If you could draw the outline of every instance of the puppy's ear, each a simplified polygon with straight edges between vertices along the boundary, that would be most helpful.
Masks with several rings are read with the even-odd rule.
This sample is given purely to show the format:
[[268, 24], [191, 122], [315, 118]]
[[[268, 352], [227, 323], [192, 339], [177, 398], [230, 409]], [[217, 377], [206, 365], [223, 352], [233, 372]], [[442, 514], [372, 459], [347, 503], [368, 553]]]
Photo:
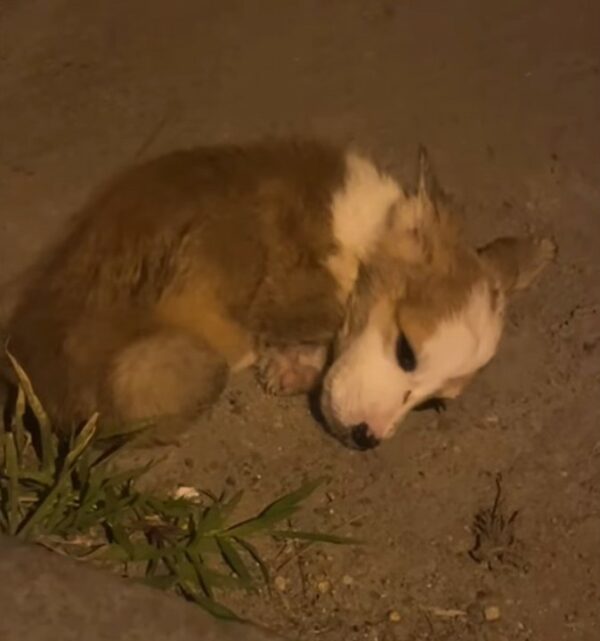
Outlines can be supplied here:
[[528, 288], [537, 278], [548, 264], [553, 261], [557, 253], [557, 247], [553, 240], [546, 238], [527, 238], [503, 237], [495, 240], [478, 250], [479, 257], [489, 266], [499, 279], [503, 290], [508, 294]]
[[430, 203], [435, 211], [434, 202], [439, 191], [439, 187], [431, 165], [428, 152], [424, 146], [420, 146], [418, 154], [418, 186], [417, 193], [418, 197], [421, 201]]
[[430, 260], [435, 237], [439, 229], [439, 218], [435, 202], [436, 184], [426, 150], [422, 146], [419, 151], [419, 169], [417, 190], [408, 198], [401, 198], [390, 210], [385, 241], [387, 247], [394, 254], [404, 259], [408, 262], [416, 264], [422, 262], [426, 263]]
[[412, 218], [411, 223], [413, 227], [420, 228], [423, 233], [432, 233], [439, 222], [439, 218], [436, 205], [436, 202], [439, 191], [436, 179], [433, 172], [428, 153], [422, 145], [419, 149], [418, 160], [418, 178], [416, 194], [414, 198], [416, 206], [411, 209]]

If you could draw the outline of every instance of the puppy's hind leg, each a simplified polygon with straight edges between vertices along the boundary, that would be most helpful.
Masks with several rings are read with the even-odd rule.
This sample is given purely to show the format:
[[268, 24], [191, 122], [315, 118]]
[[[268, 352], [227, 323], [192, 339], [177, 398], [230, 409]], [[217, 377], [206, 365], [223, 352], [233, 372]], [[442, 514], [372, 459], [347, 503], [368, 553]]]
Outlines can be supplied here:
[[[177, 330], [163, 329], [138, 339], [121, 350], [114, 359], [107, 380], [109, 406], [113, 408], [114, 421], [126, 425], [155, 421], [156, 426], [149, 432], [154, 442], [174, 439], [178, 434], [167, 431], [181, 432], [196, 416], [215, 402], [226, 385], [229, 370], [224, 359], [199, 338]], [[118, 432], [119, 425], [115, 425]]]

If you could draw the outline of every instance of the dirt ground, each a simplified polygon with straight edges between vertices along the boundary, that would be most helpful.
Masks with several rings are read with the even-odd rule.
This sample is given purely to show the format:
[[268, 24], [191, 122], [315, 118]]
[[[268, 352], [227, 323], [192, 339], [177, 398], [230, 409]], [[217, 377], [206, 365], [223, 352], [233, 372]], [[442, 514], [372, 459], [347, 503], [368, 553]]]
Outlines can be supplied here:
[[[171, 449], [155, 480], [165, 487], [173, 483], [196, 484], [217, 491], [224, 487], [247, 487], [248, 510], [323, 472], [332, 479], [294, 523], [299, 528], [319, 527], [367, 540], [363, 547], [316, 547], [290, 558], [289, 550], [272, 562], [277, 580], [271, 596], [236, 597], [232, 603], [262, 623], [307, 641], [405, 641], [421, 639], [463, 641], [592, 641], [600, 637], [600, 4], [595, 0], [299, 0], [169, 0], [77, 2], [73, 0], [0, 1], [0, 281], [6, 281], [30, 262], [100, 179], [130, 160], [197, 143], [244, 140], [267, 134], [297, 133], [356, 140], [406, 180], [413, 175], [417, 144], [427, 144], [443, 185], [464, 205], [467, 230], [474, 242], [530, 229], [554, 235], [560, 244], [560, 258], [533, 290], [514, 302], [499, 356], [466, 393], [443, 414], [412, 414], [392, 441], [369, 453], [349, 452], [322, 433], [311, 418], [305, 399], [281, 400], [264, 397], [250, 375], [236, 379], [218, 407], [190, 433], [182, 447]], [[497, 474], [501, 474], [502, 500], [483, 536], [473, 560], [474, 517], [494, 503]]]

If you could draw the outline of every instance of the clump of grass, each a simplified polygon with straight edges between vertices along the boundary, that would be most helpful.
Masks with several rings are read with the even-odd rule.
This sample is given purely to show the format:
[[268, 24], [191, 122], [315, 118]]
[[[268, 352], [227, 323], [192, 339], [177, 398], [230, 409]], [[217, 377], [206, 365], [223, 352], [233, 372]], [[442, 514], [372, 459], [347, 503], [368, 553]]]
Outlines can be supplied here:
[[10, 352], [8, 356], [19, 382], [14, 406], [7, 409], [5, 422], [0, 422], [0, 531], [24, 540], [37, 543], [74, 558], [98, 562], [120, 569], [121, 573], [159, 588], [171, 589], [220, 617], [237, 619], [236, 615], [217, 600], [219, 590], [250, 589], [269, 582], [269, 569], [252, 542], [257, 536], [339, 544], [356, 542], [330, 534], [292, 530], [285, 525], [322, 481], [312, 481], [273, 502], [252, 518], [237, 522], [231, 518], [242, 497], [241, 491], [232, 497], [205, 495], [204, 501], [186, 497], [162, 497], [139, 490], [135, 483], [152, 465], [115, 472], [109, 465], [119, 448], [109, 450], [98, 447], [97, 431], [98, 415], [94, 414], [78, 432], [65, 442], [58, 437], [26, 374]]

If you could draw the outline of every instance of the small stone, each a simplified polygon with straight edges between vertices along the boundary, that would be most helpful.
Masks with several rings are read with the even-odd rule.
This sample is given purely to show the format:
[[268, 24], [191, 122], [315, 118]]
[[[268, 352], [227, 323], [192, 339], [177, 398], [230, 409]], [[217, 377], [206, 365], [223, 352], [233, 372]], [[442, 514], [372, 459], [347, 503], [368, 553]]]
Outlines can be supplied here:
[[496, 621], [500, 619], [500, 610], [498, 606], [487, 606], [484, 610], [484, 616], [486, 621], [491, 622]]
[[397, 610], [393, 610], [388, 613], [388, 620], [392, 623], [398, 623], [400, 622], [402, 618], [400, 613]]
[[330, 592], [331, 588], [331, 583], [326, 580], [322, 580], [317, 583], [317, 588], [320, 593], [323, 594]]
[[274, 582], [275, 588], [280, 592], [285, 592], [287, 589], [288, 584], [288, 580], [284, 577], [280, 575], [279, 575], [275, 577]]
[[343, 585], [348, 586], [352, 585], [354, 582], [354, 580], [352, 576], [348, 575], [345, 575], [342, 577], [342, 581]]
[[176, 499], [183, 499], [191, 501], [199, 500], [200, 494], [195, 488], [188, 486], [179, 486], [174, 493], [173, 496]]

